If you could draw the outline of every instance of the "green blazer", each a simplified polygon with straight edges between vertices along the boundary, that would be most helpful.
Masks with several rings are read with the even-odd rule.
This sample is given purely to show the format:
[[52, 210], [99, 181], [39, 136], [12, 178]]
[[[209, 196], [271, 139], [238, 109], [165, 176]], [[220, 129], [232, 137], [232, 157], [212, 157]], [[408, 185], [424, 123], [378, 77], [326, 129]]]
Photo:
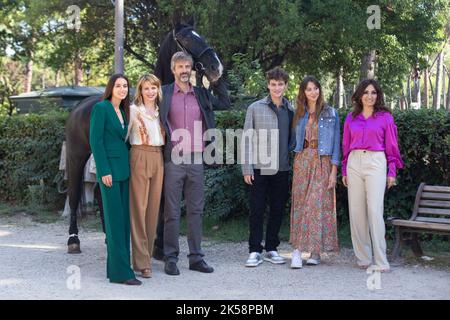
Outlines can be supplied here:
[[121, 109], [122, 116], [125, 122], [125, 126], [123, 128], [111, 102], [108, 100], [104, 100], [95, 104], [92, 111], [90, 121], [90, 134], [89, 141], [96, 165], [97, 175], [97, 180], [101, 183], [101, 177], [108, 175], [112, 175], [113, 181], [122, 181], [129, 178], [129, 152], [125, 140], [127, 134], [128, 126], [124, 111]]

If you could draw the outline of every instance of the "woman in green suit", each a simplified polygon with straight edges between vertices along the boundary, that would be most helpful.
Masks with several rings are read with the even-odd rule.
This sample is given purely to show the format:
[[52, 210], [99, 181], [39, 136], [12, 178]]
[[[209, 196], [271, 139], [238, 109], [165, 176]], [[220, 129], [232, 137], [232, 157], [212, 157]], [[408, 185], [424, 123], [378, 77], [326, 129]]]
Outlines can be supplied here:
[[140, 281], [136, 279], [130, 265], [130, 228], [129, 205], [129, 161], [128, 148], [125, 141], [128, 127], [129, 111], [129, 81], [123, 74], [115, 74], [109, 80], [102, 101], [94, 105], [91, 116], [90, 125], [90, 144], [96, 165], [98, 182], [100, 186], [104, 211], [107, 248], [107, 277], [111, 282], [132, 285], [141, 285]]

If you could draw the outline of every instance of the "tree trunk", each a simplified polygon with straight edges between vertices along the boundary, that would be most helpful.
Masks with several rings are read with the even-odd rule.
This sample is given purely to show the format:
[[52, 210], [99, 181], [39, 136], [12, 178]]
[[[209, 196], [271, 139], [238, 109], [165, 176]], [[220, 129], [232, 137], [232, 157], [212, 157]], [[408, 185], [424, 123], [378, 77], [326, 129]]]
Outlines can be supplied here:
[[82, 61], [81, 56], [79, 51], [77, 51], [75, 55], [74, 65], [75, 67], [75, 81], [74, 85], [77, 86], [81, 86], [83, 81], [83, 76]]
[[408, 106], [411, 106], [412, 100], [411, 82], [411, 74], [409, 74], [407, 82], [407, 92]]
[[365, 79], [374, 79], [375, 77], [375, 68], [376, 52], [375, 50], [371, 50], [364, 55], [361, 62], [360, 73], [360, 81], [364, 80]]
[[429, 74], [428, 61], [429, 59], [427, 55], [426, 59], [427, 63], [427, 66], [424, 71], [424, 95], [423, 93], [424, 99], [424, 107], [428, 109], [430, 107], [429, 94]]
[[418, 78], [417, 81], [417, 91], [416, 95], [417, 107], [419, 110], [422, 106], [421, 105], [421, 93], [420, 78]]
[[349, 106], [348, 100], [349, 102], [348, 96], [345, 91], [344, 89], [343, 100], [344, 98], [344, 106], [346, 110]]
[[114, 59], [115, 73], [124, 73], [124, 51], [123, 53], [124, 47], [124, 0], [116, 0], [115, 3], [115, 42]]
[[447, 93], [446, 88], [446, 78], [445, 65], [444, 68], [442, 75], [442, 78], [443, 98], [442, 102], [443, 108], [446, 108]]
[[417, 104], [417, 109], [420, 109], [421, 107], [421, 99], [420, 76], [420, 72], [418, 67], [417, 66], [415, 70], [414, 85], [414, 97], [415, 101]]
[[55, 87], [59, 87], [61, 78], [61, 72], [59, 69], [56, 71], [55, 78]]
[[439, 54], [437, 63], [436, 78], [436, 83], [435, 94], [433, 102], [433, 108], [436, 109], [440, 108], [441, 104], [442, 81], [442, 75], [443, 63], [444, 55], [442, 50]]
[[41, 76], [42, 91], [43, 90], [46, 88], [46, 84], [45, 73], [44, 71]]
[[345, 94], [343, 80], [343, 67], [341, 67], [338, 74], [337, 81], [337, 91], [336, 89], [337, 95], [337, 107], [340, 109], [344, 107], [344, 96]]
[[448, 78], [447, 91], [446, 110], [450, 110], [450, 69], [447, 73]]
[[399, 100], [399, 104], [400, 110], [405, 110], [405, 104], [403, 95], [402, 95]]
[[12, 116], [13, 114], [14, 109], [15, 111], [15, 105], [13, 101], [8, 97], [9, 106], [8, 111], [8, 116]]
[[24, 92], [27, 93], [31, 91], [32, 78], [33, 72], [33, 59], [32, 55], [31, 55], [26, 64], [25, 69], [25, 77], [24, 88]]
[[402, 89], [402, 98], [404, 106], [403, 105], [404, 109], [405, 110], [409, 109], [409, 107], [407, 95], [404, 89]]

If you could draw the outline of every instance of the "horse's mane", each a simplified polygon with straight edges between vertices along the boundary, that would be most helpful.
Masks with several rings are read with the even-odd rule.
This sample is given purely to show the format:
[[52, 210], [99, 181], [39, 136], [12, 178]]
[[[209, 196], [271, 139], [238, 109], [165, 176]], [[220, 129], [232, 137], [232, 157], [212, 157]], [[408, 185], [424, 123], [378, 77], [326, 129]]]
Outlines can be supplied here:
[[[174, 78], [172, 73], [170, 69], [170, 60], [173, 54], [178, 51], [178, 47], [173, 37], [173, 33], [171, 30], [166, 36], [161, 44], [158, 54], [158, 58], [156, 64], [154, 72], [157, 77], [161, 80], [163, 85], [168, 84], [174, 82]], [[169, 58], [169, 63], [164, 63], [163, 61]]]

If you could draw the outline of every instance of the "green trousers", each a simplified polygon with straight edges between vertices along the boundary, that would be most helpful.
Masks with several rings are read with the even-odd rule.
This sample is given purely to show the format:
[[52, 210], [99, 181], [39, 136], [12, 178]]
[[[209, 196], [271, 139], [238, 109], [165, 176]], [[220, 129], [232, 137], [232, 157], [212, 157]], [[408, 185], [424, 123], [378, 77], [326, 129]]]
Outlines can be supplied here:
[[130, 279], [134, 279], [135, 275], [130, 266], [130, 227], [129, 204], [129, 180], [123, 181], [113, 181], [112, 187], [107, 187], [101, 182], [99, 182], [101, 191], [104, 213], [105, 226], [107, 246], [107, 278], [112, 282], [122, 282]]

